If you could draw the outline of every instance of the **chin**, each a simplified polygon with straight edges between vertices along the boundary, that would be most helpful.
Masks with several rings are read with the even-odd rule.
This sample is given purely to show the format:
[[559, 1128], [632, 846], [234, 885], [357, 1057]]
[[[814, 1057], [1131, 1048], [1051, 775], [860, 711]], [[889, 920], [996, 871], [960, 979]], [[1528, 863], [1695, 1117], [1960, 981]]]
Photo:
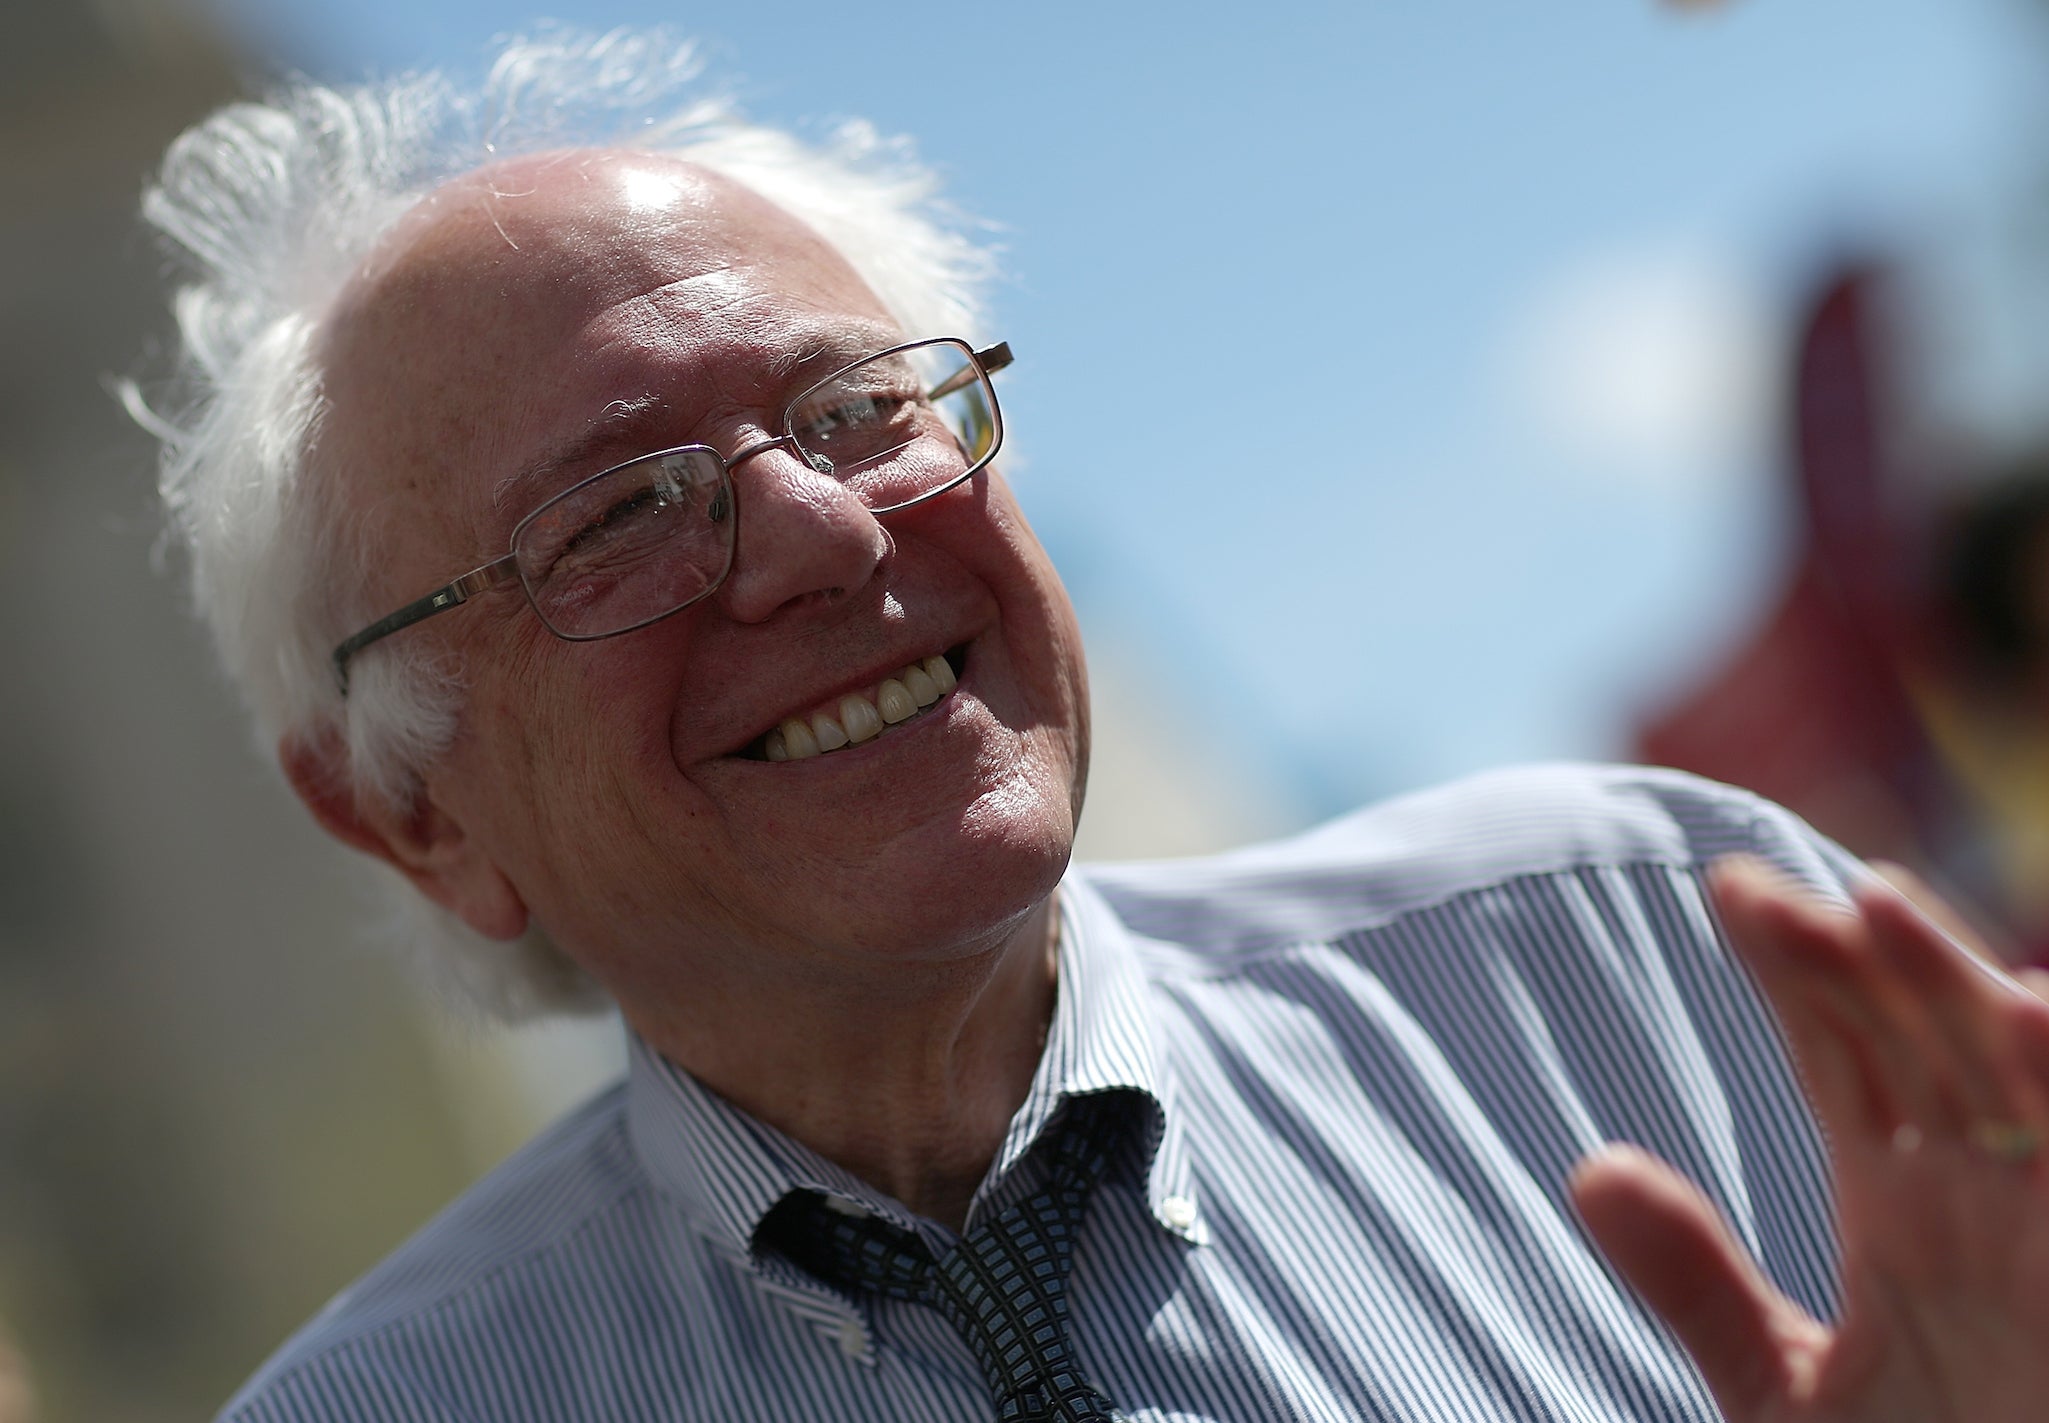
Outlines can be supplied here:
[[874, 904], [865, 947], [883, 953], [948, 956], [976, 948], [1009, 933], [1054, 892], [1068, 866], [1072, 854], [1074, 824], [1065, 790], [1055, 799], [1005, 790], [983, 796], [951, 826], [938, 829], [945, 848], [918, 846], [916, 836], [902, 838], [879, 866], [888, 897]]

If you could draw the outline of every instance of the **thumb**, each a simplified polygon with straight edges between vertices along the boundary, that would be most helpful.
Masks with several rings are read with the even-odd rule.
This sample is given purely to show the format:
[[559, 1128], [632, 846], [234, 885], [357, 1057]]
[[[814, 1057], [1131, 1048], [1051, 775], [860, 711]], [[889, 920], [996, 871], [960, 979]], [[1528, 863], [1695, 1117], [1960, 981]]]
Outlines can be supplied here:
[[1827, 1332], [1765, 1279], [1705, 1195], [1665, 1163], [1633, 1146], [1610, 1146], [1579, 1163], [1569, 1187], [1589, 1234], [1617, 1272], [1672, 1329], [1691, 1356], [1731, 1423], [1758, 1417], [1792, 1397], [1827, 1341]]

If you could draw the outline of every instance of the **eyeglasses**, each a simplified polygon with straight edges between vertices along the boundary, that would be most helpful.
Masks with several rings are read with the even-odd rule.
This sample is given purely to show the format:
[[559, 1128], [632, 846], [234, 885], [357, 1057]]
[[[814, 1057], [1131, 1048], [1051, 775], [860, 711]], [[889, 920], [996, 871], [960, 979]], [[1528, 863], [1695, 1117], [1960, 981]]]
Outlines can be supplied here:
[[511, 535], [509, 552], [371, 624], [336, 647], [332, 657], [343, 695], [348, 692], [348, 665], [359, 651], [382, 638], [516, 580], [548, 631], [567, 641], [589, 641], [626, 633], [669, 616], [714, 593], [730, 573], [736, 548], [738, 503], [730, 472], [740, 463], [776, 449], [788, 450], [815, 472], [838, 480], [875, 515], [892, 514], [943, 494], [984, 468], [1002, 444], [1001, 414], [989, 376], [1014, 359], [1006, 342], [977, 351], [963, 340], [943, 338], [901, 344], [841, 367], [793, 398], [781, 413], [780, 433], [725, 457], [701, 443], [658, 451], [603, 470], [547, 500], [521, 520]]

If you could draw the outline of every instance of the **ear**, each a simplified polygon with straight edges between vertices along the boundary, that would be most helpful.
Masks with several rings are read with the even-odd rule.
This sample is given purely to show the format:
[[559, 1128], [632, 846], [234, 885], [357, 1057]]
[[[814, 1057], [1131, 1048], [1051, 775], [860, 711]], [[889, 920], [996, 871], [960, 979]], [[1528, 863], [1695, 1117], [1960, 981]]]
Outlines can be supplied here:
[[289, 733], [279, 742], [278, 758], [288, 782], [319, 824], [336, 839], [393, 866], [425, 896], [456, 915], [478, 933], [497, 940], [516, 940], [527, 928], [528, 910], [516, 888], [458, 821], [421, 789], [410, 805], [393, 806], [372, 793], [359, 792], [349, 768], [346, 747], [337, 733], [326, 729], [309, 737]]

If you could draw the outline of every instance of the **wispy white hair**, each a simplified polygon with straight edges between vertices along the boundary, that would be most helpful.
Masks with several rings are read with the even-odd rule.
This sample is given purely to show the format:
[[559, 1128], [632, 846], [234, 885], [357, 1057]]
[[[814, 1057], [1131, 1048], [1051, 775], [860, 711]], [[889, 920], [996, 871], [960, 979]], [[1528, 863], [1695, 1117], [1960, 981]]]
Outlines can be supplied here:
[[[502, 158], [578, 145], [627, 148], [685, 159], [744, 184], [807, 223], [843, 254], [909, 334], [979, 334], [979, 293], [993, 267], [903, 142], [882, 140], [864, 123], [843, 123], [821, 147], [742, 120], [725, 98], [702, 91], [691, 46], [658, 32], [546, 33], [504, 42], [482, 85], [465, 89], [432, 72], [343, 89], [297, 80], [267, 101], [228, 107], [176, 139], [143, 202], [144, 216], [182, 250], [192, 274], [173, 299], [182, 345], [170, 389], [147, 400], [130, 384], [126, 403], [161, 443], [161, 489], [174, 539], [186, 547], [195, 602], [267, 748], [288, 736], [346, 747], [346, 793], [404, 807], [418, 794], [421, 770], [450, 745], [462, 702], [462, 668], [437, 661], [436, 640], [395, 636], [352, 663], [349, 695], [340, 695], [330, 649], [388, 608], [368, 606], [369, 541], [336, 494], [302, 478], [326, 413], [316, 355], [322, 323], [346, 280], [406, 209], [445, 181]], [[603, 1003], [595, 985], [536, 928], [516, 945], [489, 941], [394, 880], [401, 892], [401, 931], [445, 988], [507, 1020]]]

